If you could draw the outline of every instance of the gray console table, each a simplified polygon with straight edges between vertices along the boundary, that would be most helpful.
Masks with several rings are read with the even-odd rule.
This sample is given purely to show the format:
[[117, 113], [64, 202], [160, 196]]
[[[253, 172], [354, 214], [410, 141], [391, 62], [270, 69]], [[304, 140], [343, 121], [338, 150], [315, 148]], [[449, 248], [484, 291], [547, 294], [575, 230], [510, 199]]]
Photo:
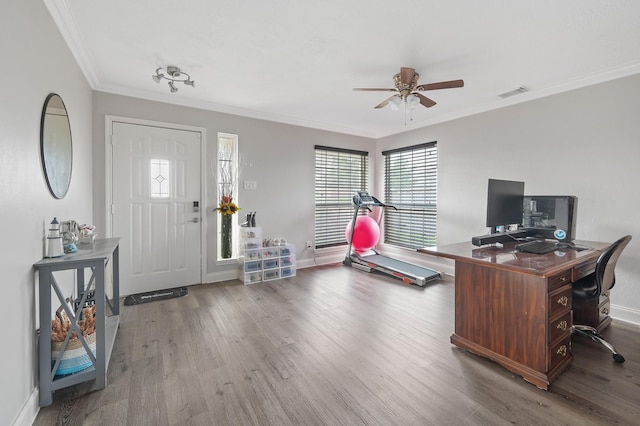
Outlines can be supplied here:
[[[87, 381], [95, 380], [92, 390], [102, 389], [107, 385], [106, 374], [119, 323], [119, 238], [97, 240], [91, 245], [78, 245], [79, 251], [56, 258], [46, 258], [33, 265], [39, 274], [39, 304], [40, 326], [39, 349], [39, 390], [40, 406], [47, 406], [51, 404], [53, 391]], [[75, 330], [82, 340], [84, 348], [92, 362], [91, 366], [81, 371], [64, 376], [55, 376], [56, 367], [51, 350], [52, 288], [71, 322], [71, 330]], [[77, 325], [78, 315], [82, 310], [83, 302], [78, 309], [70, 309], [55, 277], [54, 272], [64, 270], [75, 270], [76, 287], [78, 295], [84, 295], [94, 291], [96, 327], [96, 355], [91, 352]], [[105, 289], [106, 271], [111, 272], [111, 295]], [[92, 271], [88, 281], [85, 280], [85, 269]]]

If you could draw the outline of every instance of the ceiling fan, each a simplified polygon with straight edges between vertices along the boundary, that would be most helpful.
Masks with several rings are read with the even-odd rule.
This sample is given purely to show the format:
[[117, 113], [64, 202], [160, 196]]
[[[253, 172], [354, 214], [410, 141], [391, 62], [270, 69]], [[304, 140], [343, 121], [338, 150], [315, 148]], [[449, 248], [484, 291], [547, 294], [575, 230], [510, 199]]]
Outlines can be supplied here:
[[423, 90], [424, 91], [463, 87], [464, 83], [463, 80], [456, 80], [418, 85], [419, 74], [412, 68], [405, 67], [401, 67], [400, 72], [393, 77], [395, 87], [387, 89], [383, 88], [354, 88], [353, 91], [382, 91], [397, 92], [395, 94], [374, 107], [377, 109], [385, 107], [390, 102], [392, 102], [392, 108], [397, 109], [402, 102], [409, 105], [409, 109], [413, 109], [418, 103], [428, 108], [434, 106], [436, 102], [422, 94]]

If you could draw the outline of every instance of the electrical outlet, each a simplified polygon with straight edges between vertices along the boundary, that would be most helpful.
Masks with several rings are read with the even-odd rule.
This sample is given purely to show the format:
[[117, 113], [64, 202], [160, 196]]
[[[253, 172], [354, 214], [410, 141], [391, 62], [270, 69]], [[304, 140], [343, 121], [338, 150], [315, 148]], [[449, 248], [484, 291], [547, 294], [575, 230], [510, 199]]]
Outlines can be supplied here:
[[314, 248], [312, 246], [312, 241], [306, 241], [306, 249], [310, 249]]

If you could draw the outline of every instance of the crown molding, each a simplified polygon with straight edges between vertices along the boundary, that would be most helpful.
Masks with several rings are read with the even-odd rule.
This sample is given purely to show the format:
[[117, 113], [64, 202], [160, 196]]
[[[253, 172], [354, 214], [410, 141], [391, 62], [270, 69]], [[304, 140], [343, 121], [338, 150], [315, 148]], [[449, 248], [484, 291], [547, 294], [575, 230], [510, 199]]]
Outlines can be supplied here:
[[640, 73], [640, 61], [629, 63], [603, 71], [595, 73], [587, 74], [568, 80], [559, 84], [541, 88], [529, 87], [530, 91], [514, 96], [506, 98], [500, 98], [496, 94], [496, 100], [452, 113], [440, 115], [431, 120], [421, 122], [419, 127], [392, 130], [387, 132], [378, 133], [375, 137], [380, 138], [411, 131], [429, 126], [510, 106], [586, 87], [626, 77]]
[[390, 128], [377, 132], [367, 129], [354, 128], [306, 120], [259, 111], [196, 100], [175, 97], [169, 94], [161, 95], [138, 90], [104, 86], [95, 87], [94, 90], [125, 96], [218, 112], [228, 114], [321, 130], [375, 139], [381, 138], [412, 131], [438, 124], [546, 97], [633, 75], [640, 74], [640, 62], [633, 62], [620, 67], [612, 68], [601, 72], [583, 75], [556, 85], [540, 88], [532, 87], [530, 91], [508, 98], [499, 98], [496, 94], [496, 100], [486, 103], [447, 114], [443, 114], [422, 122], [414, 127], [407, 128], [406, 126]]
[[602, 71], [576, 77], [561, 83], [546, 87], [529, 87], [529, 92], [503, 99], [496, 96], [495, 100], [451, 113], [438, 115], [409, 127], [400, 125], [386, 128], [377, 131], [308, 120], [266, 112], [224, 105], [198, 100], [188, 100], [167, 94], [161, 95], [145, 91], [106, 85], [102, 84], [97, 71], [93, 64], [95, 63], [83, 41], [79, 28], [68, 4], [68, 0], [43, 0], [53, 19], [90, 86], [94, 90], [108, 93], [194, 108], [291, 125], [375, 139], [417, 130], [437, 124], [522, 103], [640, 73], [640, 61], [625, 64]]
[[117, 86], [102, 85], [93, 89], [100, 92], [118, 95], [188, 107], [244, 117], [321, 130], [375, 139], [377, 135], [373, 131], [312, 121], [260, 111], [219, 104], [216, 103], [179, 97], [169, 93], [163, 94], [150, 93], [146, 91], [129, 88], [125, 89]]
[[93, 65], [94, 62], [80, 35], [79, 28], [66, 0], [43, 0], [43, 1], [54, 21], [67, 45], [92, 89], [94, 89], [98, 86], [99, 82], [98, 74]]

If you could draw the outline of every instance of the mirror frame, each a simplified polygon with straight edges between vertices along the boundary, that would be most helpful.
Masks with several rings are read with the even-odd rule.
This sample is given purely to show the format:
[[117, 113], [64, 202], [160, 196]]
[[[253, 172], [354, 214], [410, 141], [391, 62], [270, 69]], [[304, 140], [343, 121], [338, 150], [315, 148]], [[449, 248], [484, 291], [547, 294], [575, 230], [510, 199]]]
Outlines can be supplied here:
[[[62, 199], [68, 191], [70, 185], [73, 165], [73, 150], [71, 130], [67, 109], [61, 97], [55, 93], [50, 93], [45, 100], [42, 111], [40, 131], [40, 149], [42, 170], [49, 190], [52, 196], [57, 199]], [[60, 112], [64, 111], [64, 116], [66, 119], [66, 123], [60, 123], [64, 128], [54, 134], [61, 137], [50, 140], [46, 131], [47, 125], [47, 121], [49, 121], [49, 130], [51, 131], [51, 121], [47, 119], [47, 112], [51, 102], [57, 97], [61, 104]], [[62, 161], [59, 161], [55, 156], [59, 154], [63, 156]], [[61, 113], [56, 115], [63, 116]], [[51, 153], [56, 154], [52, 157]]]

